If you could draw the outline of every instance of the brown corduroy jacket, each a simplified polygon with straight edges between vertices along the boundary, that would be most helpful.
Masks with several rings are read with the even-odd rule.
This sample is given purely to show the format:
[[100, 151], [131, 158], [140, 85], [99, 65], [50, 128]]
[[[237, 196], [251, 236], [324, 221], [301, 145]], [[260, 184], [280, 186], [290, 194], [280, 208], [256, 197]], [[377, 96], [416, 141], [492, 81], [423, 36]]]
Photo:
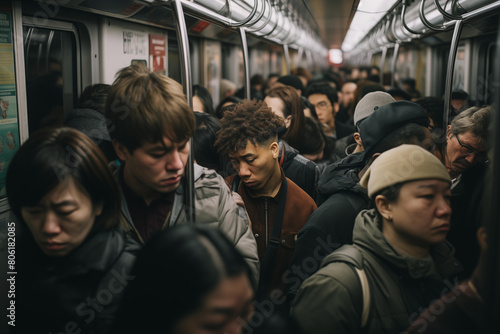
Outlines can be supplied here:
[[[271, 290], [278, 289], [284, 292], [285, 286], [285, 278], [284, 274], [287, 270], [291, 260], [295, 246], [296, 238], [297, 234], [307, 221], [309, 217], [317, 207], [313, 199], [292, 181], [287, 178], [287, 195], [280, 237], [280, 242], [276, 258], [271, 284]], [[252, 223], [252, 230], [257, 242], [257, 246], [259, 259], [262, 263], [271, 236], [279, 198], [282, 194], [282, 187], [275, 197], [253, 197], [248, 190], [244, 183], [240, 182], [237, 192], [242, 198], [249, 216]], [[235, 175], [226, 178], [226, 182], [231, 188]], [[267, 238], [266, 235], [266, 225], [267, 227]], [[284, 175], [282, 171], [282, 179]]]

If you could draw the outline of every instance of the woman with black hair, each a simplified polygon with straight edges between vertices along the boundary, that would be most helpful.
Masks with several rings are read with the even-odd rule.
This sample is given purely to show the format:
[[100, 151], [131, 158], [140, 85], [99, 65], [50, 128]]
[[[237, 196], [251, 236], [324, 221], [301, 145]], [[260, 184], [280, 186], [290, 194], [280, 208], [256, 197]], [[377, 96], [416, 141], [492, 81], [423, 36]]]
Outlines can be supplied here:
[[152, 237], [139, 255], [132, 272], [134, 279], [129, 285], [112, 333], [120, 334], [155, 333], [171, 333], [175, 334], [188, 333], [239, 333], [253, 312], [253, 294], [251, 272], [243, 258], [222, 233], [213, 228], [191, 225], [185, 225], [162, 231]]
[[212, 98], [208, 90], [204, 87], [200, 85], [193, 85], [193, 93], [192, 91], [193, 97], [192, 99], [193, 103], [193, 111], [199, 112], [206, 113], [213, 115], [215, 114]]
[[128, 283], [130, 270], [135, 259], [134, 253], [139, 247], [118, 227], [120, 223], [120, 198], [118, 186], [103, 154], [92, 140], [79, 131], [68, 128], [42, 130], [30, 137], [13, 158], [7, 174], [6, 188], [11, 209], [19, 219], [16, 261], [18, 274], [16, 284], [16, 323], [13, 333], [58, 333], [71, 331], [75, 333], [107, 333], [112, 323], [123, 290]]

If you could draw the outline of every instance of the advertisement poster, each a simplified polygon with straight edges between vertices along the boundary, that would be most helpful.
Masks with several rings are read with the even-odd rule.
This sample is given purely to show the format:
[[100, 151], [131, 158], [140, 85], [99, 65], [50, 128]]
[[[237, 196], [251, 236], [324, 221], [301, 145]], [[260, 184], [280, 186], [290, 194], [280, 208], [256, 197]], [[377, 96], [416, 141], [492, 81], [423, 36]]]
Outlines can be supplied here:
[[12, 26], [12, 21], [10, 13], [0, 12], [0, 198], [6, 197], [5, 190], [5, 185], [6, 171], [8, 166], [19, 146], [18, 110], [15, 83], [14, 54], [13, 51]]
[[149, 34], [149, 51], [151, 68], [154, 72], [158, 72], [162, 74], [166, 74], [166, 40], [165, 36], [161, 35], [153, 34]]

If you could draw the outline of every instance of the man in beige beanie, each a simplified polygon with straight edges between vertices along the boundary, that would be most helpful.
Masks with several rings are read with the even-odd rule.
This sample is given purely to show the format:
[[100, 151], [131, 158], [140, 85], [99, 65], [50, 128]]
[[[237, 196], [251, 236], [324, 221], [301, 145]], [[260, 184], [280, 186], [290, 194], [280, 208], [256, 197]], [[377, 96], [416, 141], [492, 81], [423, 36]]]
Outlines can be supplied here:
[[450, 226], [450, 178], [445, 168], [437, 158], [421, 147], [414, 145], [402, 145], [383, 153], [376, 159], [361, 180], [361, 185], [368, 188], [368, 193], [375, 205], [374, 209], [361, 211], [356, 220], [353, 236], [354, 245], [346, 245], [325, 258], [321, 269], [303, 283], [293, 303], [291, 312], [304, 333], [350, 333], [363, 331], [372, 332], [398, 333], [406, 328], [432, 301], [453, 287], [454, 279], [462, 268], [453, 255], [453, 248], [445, 239]]

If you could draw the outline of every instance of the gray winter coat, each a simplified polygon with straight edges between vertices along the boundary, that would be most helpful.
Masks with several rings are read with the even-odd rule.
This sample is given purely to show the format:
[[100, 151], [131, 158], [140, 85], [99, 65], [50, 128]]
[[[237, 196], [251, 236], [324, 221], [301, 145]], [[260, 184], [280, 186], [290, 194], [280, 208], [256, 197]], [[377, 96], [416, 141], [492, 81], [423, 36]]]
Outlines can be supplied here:
[[[243, 256], [251, 270], [256, 284], [258, 281], [260, 264], [259, 263], [256, 241], [248, 224], [248, 217], [245, 210], [240, 210], [233, 198], [229, 189], [225, 183], [223, 178], [213, 170], [194, 164], [195, 215], [195, 224], [206, 224], [218, 228], [232, 241], [236, 248]], [[185, 208], [184, 183], [184, 178], [175, 193], [174, 201], [169, 221], [165, 228], [183, 224], [187, 224]], [[121, 192], [122, 208], [122, 212], [128, 224], [124, 226], [125, 230], [133, 235], [135, 239], [140, 239], [137, 231], [132, 221], [124, 194]], [[115, 176], [119, 175], [119, 169], [115, 172]]]

